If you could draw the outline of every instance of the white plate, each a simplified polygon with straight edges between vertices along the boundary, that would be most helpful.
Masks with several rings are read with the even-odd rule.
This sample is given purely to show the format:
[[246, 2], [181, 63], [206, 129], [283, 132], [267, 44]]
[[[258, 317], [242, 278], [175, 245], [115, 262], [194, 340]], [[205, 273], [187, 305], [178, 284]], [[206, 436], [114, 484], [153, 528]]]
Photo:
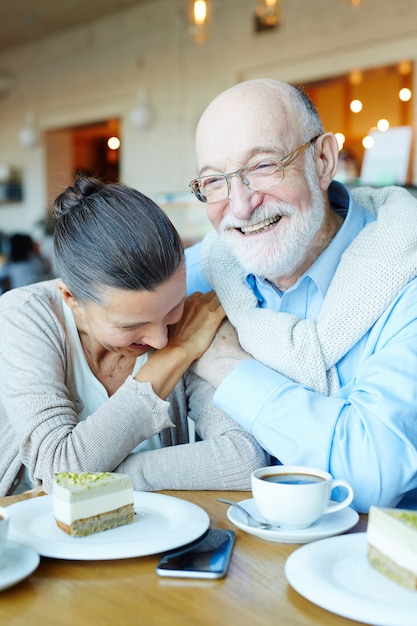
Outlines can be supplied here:
[[8, 542], [0, 559], [0, 591], [8, 588], [16, 584], [28, 576], [38, 567], [40, 560], [39, 554], [30, 548], [12, 542]]
[[[248, 525], [245, 517], [237, 508], [230, 507], [227, 512], [228, 519], [239, 528], [250, 534], [266, 540], [284, 543], [305, 543], [326, 537], [344, 532], [355, 525], [359, 519], [358, 513], [349, 507], [340, 511], [330, 514], [324, 515], [316, 522], [311, 526], [305, 529], [295, 530], [284, 529], [264, 530], [252, 527]], [[260, 514], [253, 499], [247, 499], [238, 503], [250, 512], [257, 520], [266, 521], [264, 517]]]
[[410, 626], [417, 623], [417, 591], [410, 591], [389, 580], [369, 565], [367, 558], [367, 540], [366, 533], [354, 533], [338, 537], [334, 537], [313, 543], [298, 549], [288, 557], [285, 567], [285, 573], [288, 581], [297, 592], [315, 604], [341, 616], [379, 626]]
[[200, 537], [208, 528], [210, 521], [208, 514], [199, 506], [181, 499], [159, 494], [144, 492], [134, 492], [135, 519], [133, 523], [121, 527], [80, 538], [70, 536], [56, 526], [53, 514], [52, 496], [42, 496], [20, 502], [9, 506], [10, 516], [9, 538], [31, 547], [43, 556], [74, 560], [98, 560], [128, 558], [155, 554], [179, 547]]

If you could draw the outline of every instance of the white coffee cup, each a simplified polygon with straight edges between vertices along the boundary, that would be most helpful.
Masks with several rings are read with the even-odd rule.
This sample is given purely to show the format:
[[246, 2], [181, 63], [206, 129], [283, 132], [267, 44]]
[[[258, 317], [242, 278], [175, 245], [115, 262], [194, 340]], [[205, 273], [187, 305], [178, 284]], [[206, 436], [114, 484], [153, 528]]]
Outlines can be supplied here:
[[[339, 511], [349, 506], [353, 499], [354, 493], [350, 484], [342, 479], [334, 479], [328, 472], [311, 467], [278, 465], [259, 468], [251, 473], [252, 494], [259, 512], [268, 520], [284, 528], [295, 529], [307, 528], [322, 516]], [[347, 492], [345, 499], [339, 503], [331, 502], [331, 493], [337, 487], [343, 487]]]
[[9, 521], [9, 513], [5, 507], [0, 507], [0, 557], [5, 549], [7, 541]]

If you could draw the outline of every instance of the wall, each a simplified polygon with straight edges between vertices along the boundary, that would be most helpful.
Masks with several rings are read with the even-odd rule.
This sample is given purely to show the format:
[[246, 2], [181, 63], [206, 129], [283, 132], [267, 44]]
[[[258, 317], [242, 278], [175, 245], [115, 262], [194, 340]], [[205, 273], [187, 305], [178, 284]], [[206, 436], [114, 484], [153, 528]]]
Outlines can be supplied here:
[[[347, 0], [283, 0], [283, 24], [274, 32], [255, 33], [253, 27], [255, 0], [213, 0], [213, 16], [210, 39], [201, 45], [196, 45], [186, 32], [186, 0], [156, 0], [143, 6], [119, 12], [115, 17], [100, 19], [89, 25], [34, 44], [20, 47], [0, 56], [0, 69], [15, 77], [11, 92], [0, 99], [0, 162], [22, 167], [24, 175], [25, 197], [22, 204], [0, 206], [0, 231], [29, 230], [40, 219], [51, 200], [47, 192], [45, 145], [29, 150], [18, 145], [17, 136], [28, 109], [36, 112], [42, 132], [114, 117], [122, 119], [121, 179], [156, 199], [160, 193], [184, 192], [195, 170], [193, 136], [198, 117], [205, 106], [219, 91], [241, 80], [262, 76], [270, 76], [296, 82], [305, 82], [358, 69], [397, 62], [405, 58], [417, 61], [417, 0], [364, 0], [361, 8], [352, 8]], [[141, 87], [148, 88], [155, 115], [154, 126], [141, 132], [132, 126], [129, 115]]]

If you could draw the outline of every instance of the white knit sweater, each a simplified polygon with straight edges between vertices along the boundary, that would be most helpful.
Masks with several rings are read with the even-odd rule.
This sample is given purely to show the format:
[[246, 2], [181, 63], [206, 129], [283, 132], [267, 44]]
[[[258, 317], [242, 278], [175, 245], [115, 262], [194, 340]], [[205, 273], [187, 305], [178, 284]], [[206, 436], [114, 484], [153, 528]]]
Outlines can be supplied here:
[[339, 265], [327, 292], [316, 321], [267, 309], [258, 308], [256, 298], [244, 282], [245, 272], [231, 252], [229, 247], [217, 233], [211, 233], [204, 238], [201, 254], [201, 269], [206, 280], [217, 293], [229, 319], [237, 331], [241, 346], [256, 359], [279, 371], [288, 377], [324, 395], [335, 393], [340, 387], [335, 365], [371, 327], [399, 292], [417, 273], [417, 199], [403, 188], [389, 187], [378, 189], [363, 187], [352, 191], [353, 198], [377, 216], [377, 220], [366, 226], [342, 255]]

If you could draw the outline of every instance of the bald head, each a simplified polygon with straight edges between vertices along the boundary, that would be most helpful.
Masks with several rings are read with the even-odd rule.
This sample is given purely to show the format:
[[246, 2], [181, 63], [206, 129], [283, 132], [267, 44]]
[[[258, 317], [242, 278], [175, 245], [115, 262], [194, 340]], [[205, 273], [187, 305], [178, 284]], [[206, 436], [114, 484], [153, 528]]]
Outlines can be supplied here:
[[212, 101], [205, 110], [202, 116], [201, 121], [214, 110], [223, 107], [227, 107], [231, 104], [252, 105], [256, 103], [265, 105], [270, 101], [279, 101], [286, 97], [287, 98], [294, 97], [294, 93], [296, 92], [296, 88], [286, 83], [277, 80], [266, 78], [260, 78], [246, 81], [236, 84], [222, 92], [216, 97]]
[[269, 78], [260, 78], [239, 83], [221, 93], [210, 103], [201, 116], [196, 132], [196, 148], [199, 173], [211, 169], [226, 171], [243, 165], [252, 159], [256, 153], [274, 151], [283, 155], [316, 134], [323, 132], [321, 121], [313, 105], [305, 94], [290, 84]]

